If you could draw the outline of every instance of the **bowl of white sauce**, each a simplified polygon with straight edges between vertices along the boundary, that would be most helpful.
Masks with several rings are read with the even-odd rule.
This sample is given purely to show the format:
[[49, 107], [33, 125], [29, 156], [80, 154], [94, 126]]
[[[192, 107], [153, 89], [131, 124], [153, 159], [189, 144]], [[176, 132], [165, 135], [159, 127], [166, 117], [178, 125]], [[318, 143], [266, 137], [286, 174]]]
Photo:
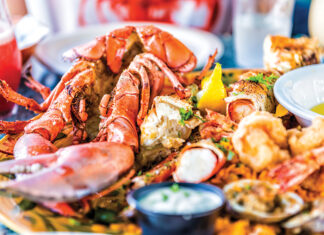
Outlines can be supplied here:
[[164, 183], [154, 184], [140, 188], [127, 195], [127, 200], [130, 205], [136, 209], [138, 221], [143, 231], [143, 235], [152, 234], [158, 235], [163, 234], [171, 235], [175, 234], [179, 235], [184, 234], [188, 235], [195, 234], [214, 234], [214, 223], [217, 217], [224, 206], [225, 200], [222, 190], [215, 186], [207, 184], [177, 183], [168, 182]]

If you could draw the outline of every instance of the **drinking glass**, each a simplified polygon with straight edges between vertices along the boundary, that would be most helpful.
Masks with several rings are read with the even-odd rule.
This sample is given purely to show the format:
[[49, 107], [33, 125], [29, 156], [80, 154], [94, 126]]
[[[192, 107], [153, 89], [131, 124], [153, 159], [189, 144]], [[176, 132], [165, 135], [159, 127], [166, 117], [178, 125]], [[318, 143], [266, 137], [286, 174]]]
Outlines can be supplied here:
[[324, 1], [322, 0], [312, 0], [310, 9], [309, 18], [309, 30], [310, 34], [312, 37], [316, 37], [319, 41], [322, 47], [323, 46], [324, 48], [324, 14], [323, 16], [324, 10]]
[[249, 68], [263, 67], [263, 43], [264, 39], [268, 34], [275, 35], [290, 36], [292, 28], [292, 16], [295, 0], [235, 0], [234, 8], [233, 31], [234, 41], [236, 53], [236, 60], [238, 65], [242, 67], [251, 67]]
[[[0, 0], [0, 79], [6, 81], [9, 85], [9, 86], [15, 90], [17, 90], [19, 86], [21, 75], [21, 67], [22, 65], [20, 52], [18, 48], [14, 33], [13, 27], [10, 20], [9, 13], [6, 3], [6, 0]], [[3, 97], [0, 97], [0, 116], [3, 116], [11, 112], [15, 104], [6, 101]]]

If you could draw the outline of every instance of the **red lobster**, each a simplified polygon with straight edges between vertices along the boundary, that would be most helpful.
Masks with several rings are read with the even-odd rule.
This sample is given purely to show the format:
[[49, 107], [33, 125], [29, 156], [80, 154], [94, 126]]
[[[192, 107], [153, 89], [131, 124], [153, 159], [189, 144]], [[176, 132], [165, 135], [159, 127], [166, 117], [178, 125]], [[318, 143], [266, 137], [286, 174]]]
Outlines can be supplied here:
[[[182, 97], [186, 97], [190, 94], [182, 85], [173, 71], [183, 72], [192, 70], [195, 66], [196, 57], [186, 47], [169, 34], [152, 26], [136, 27], [128, 27], [115, 31], [89, 44], [70, 51], [83, 59], [66, 74], [44, 103], [49, 102], [50, 104], [40, 119], [31, 122], [25, 128], [25, 133], [16, 144], [14, 154], [16, 159], [0, 163], [0, 173], [23, 173], [28, 175], [14, 180], [0, 183], [0, 187], [38, 201], [75, 201], [109, 186], [134, 166], [134, 154], [138, 149], [138, 137], [136, 122], [140, 124], [147, 113], [150, 101], [160, 92], [163, 86], [164, 75], [170, 79], [174, 86], [175, 91]], [[135, 33], [135, 37], [140, 37], [145, 53], [139, 54], [133, 59], [128, 68], [122, 72], [111, 95], [107, 94], [103, 95], [100, 104], [100, 114], [105, 117], [100, 124], [99, 133], [92, 143], [80, 144], [58, 149], [51, 143], [70, 119], [74, 99], [79, 97], [79, 119], [84, 122], [88, 117], [85, 105], [88, 97], [80, 98], [80, 92], [97, 82], [98, 75], [96, 66], [84, 60], [107, 60], [108, 68], [116, 74], [122, 66], [126, 50], [127, 38]], [[27, 98], [22, 98], [20, 104], [29, 104]], [[43, 107], [35, 105], [40, 112]]]

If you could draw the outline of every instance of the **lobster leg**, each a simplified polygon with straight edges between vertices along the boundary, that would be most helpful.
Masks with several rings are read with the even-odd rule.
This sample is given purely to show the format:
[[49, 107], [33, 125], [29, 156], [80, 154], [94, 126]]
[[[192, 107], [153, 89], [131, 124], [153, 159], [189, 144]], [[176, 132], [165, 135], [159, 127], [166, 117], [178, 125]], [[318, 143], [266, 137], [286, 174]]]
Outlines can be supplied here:
[[51, 93], [47, 98], [41, 105], [41, 106], [44, 112], [49, 107], [53, 101], [57, 99], [60, 94], [64, 89], [66, 87], [66, 83], [67, 83], [73, 79], [76, 76], [83, 71], [90, 69], [91, 69], [91, 66], [89, 66], [89, 63], [85, 61], [79, 61], [66, 73], [64, 75]]
[[4, 97], [5, 99], [9, 101], [17, 104], [35, 112], [40, 113], [46, 111], [53, 101], [56, 100], [66, 85], [66, 83], [73, 79], [77, 74], [86, 69], [89, 69], [89, 65], [86, 61], [81, 61], [78, 63], [69, 70], [62, 78], [55, 88], [46, 99], [42, 104], [38, 104], [35, 100], [25, 97], [21, 95], [12, 89], [4, 80], [0, 80], [0, 95]]
[[108, 117], [109, 102], [111, 97], [109, 94], [105, 94], [102, 98], [100, 102], [99, 109], [100, 115], [104, 117]]
[[43, 112], [43, 110], [41, 106], [33, 99], [25, 97], [21, 95], [15, 91], [8, 85], [6, 81], [2, 80], [0, 80], [0, 95], [5, 99], [8, 101], [15, 103], [28, 109], [38, 113]]
[[29, 124], [31, 121], [32, 120], [24, 121], [16, 121], [12, 122], [4, 121], [0, 120], [0, 133], [7, 134], [18, 134], [24, 131], [25, 126]]
[[31, 72], [31, 67], [28, 67], [26, 71], [25, 70], [25, 74], [24, 78], [26, 79], [25, 84], [26, 86], [35, 91], [41, 94], [42, 98], [45, 100], [50, 94], [50, 88], [47, 87], [37, 81], [32, 77]]
[[209, 70], [212, 66], [215, 60], [216, 56], [218, 52], [217, 48], [212, 56], [211, 54], [208, 59], [207, 63], [204, 67], [199, 76], [198, 79], [199, 80], [203, 79], [205, 77]]
[[104, 119], [100, 127], [100, 130], [96, 139], [102, 141], [106, 140], [109, 142], [114, 142], [127, 144], [133, 147], [136, 152], [138, 148], [138, 137], [135, 122], [138, 111], [139, 101], [139, 89], [140, 83], [138, 79], [131, 73], [126, 69], [121, 75], [117, 84], [115, 88], [115, 94], [113, 98], [113, 104], [109, 111], [110, 114], [108, 118]]
[[183, 99], [184, 98], [190, 97], [191, 93], [190, 94], [190, 90], [184, 88], [179, 81], [178, 77], [172, 72], [164, 62], [155, 56], [149, 53], [144, 53], [137, 56], [144, 59], [147, 59], [153, 61], [163, 72], [169, 79], [172, 84], [174, 89], [179, 97]]
[[149, 108], [150, 92], [150, 83], [148, 75], [144, 67], [137, 63], [132, 63], [129, 68], [129, 71], [133, 73], [139, 73], [139, 76], [141, 80], [141, 88], [142, 86], [141, 94], [140, 111], [138, 112], [137, 119], [137, 124], [140, 126], [143, 121], [143, 120], [146, 115]]
[[93, 72], [90, 68], [76, 75], [74, 79], [70, 81], [64, 89], [50, 106], [47, 111], [43, 114], [41, 118], [32, 122], [26, 126], [25, 131], [27, 133], [37, 133], [49, 140], [53, 141], [65, 125], [66, 122], [71, 121], [71, 106], [73, 99], [80, 90], [91, 84], [94, 78]]

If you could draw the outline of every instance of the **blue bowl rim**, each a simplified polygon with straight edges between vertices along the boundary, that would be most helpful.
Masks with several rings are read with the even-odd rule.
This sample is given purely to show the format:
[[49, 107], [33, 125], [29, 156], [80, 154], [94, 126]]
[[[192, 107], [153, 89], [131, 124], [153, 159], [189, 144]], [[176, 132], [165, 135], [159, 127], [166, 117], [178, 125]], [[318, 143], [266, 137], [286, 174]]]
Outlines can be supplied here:
[[[305, 108], [298, 104], [292, 102], [290, 97], [289, 96], [285, 91], [284, 93], [284, 85], [287, 81], [291, 80], [290, 77], [296, 75], [302, 71], [309, 72], [307, 71], [311, 72], [314, 69], [323, 69], [324, 72], [324, 64], [313, 64], [315, 65], [310, 65], [299, 68], [296, 69], [288, 72], [281, 76], [276, 82], [274, 86], [274, 95], [277, 101], [290, 112], [304, 119], [309, 120], [311, 121], [314, 117], [318, 116], [322, 116], [321, 115], [314, 112]], [[301, 78], [304, 79], [308, 79], [306, 78]]]
[[[148, 185], [135, 190], [132, 190], [127, 196], [127, 202], [137, 210], [149, 216], [155, 216], [180, 217], [189, 216], [192, 218], [202, 217], [207, 216], [217, 211], [219, 211], [225, 206], [226, 200], [224, 195], [223, 190], [216, 186], [210, 184], [202, 183], [196, 184], [198, 183], [184, 183], [168, 182], [165, 182], [161, 183], [157, 183]], [[138, 199], [136, 199], [136, 194], [140, 194], [145, 192], [146, 191], [152, 190], [157, 188], [166, 187], [170, 186], [175, 183], [179, 185], [181, 187], [193, 188], [193, 187], [197, 188], [217, 194], [220, 198], [221, 200], [221, 204], [217, 207], [207, 211], [188, 214], [170, 214], [151, 211], [146, 209], [141, 206]]]

